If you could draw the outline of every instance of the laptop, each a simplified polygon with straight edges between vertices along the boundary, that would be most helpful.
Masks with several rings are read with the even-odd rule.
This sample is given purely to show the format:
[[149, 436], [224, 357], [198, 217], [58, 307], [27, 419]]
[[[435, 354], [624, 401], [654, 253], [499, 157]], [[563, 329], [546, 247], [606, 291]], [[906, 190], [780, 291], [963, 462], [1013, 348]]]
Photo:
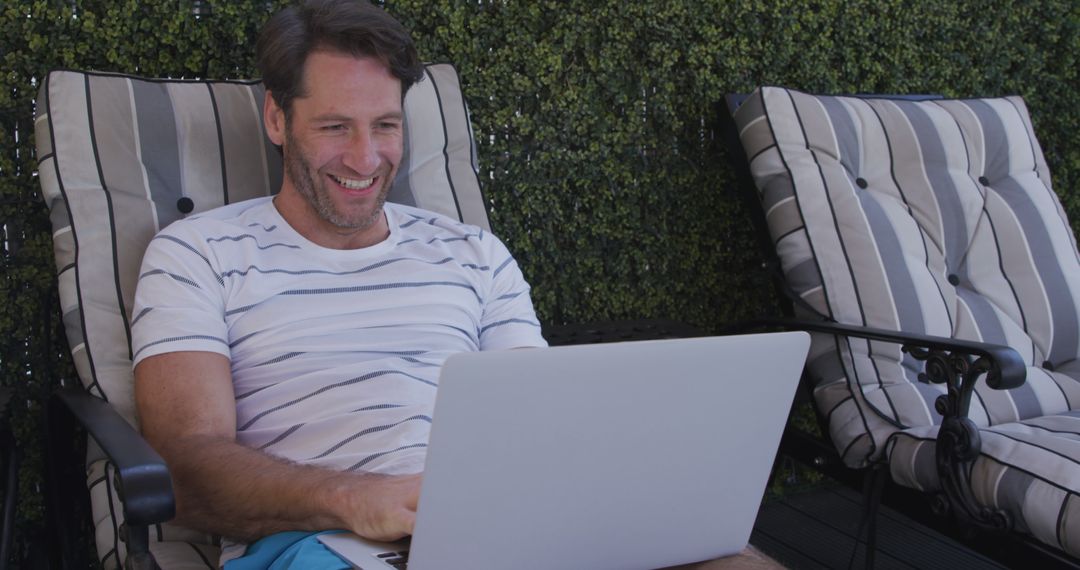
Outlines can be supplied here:
[[320, 535], [319, 540], [357, 568], [460, 569], [528, 569], [659, 568], [719, 558], [739, 552], [747, 545], [808, 351], [810, 337], [801, 331], [763, 334], [586, 345], [457, 354], [448, 358], [442, 368], [413, 538], [391, 544], [366, 541], [350, 533]]

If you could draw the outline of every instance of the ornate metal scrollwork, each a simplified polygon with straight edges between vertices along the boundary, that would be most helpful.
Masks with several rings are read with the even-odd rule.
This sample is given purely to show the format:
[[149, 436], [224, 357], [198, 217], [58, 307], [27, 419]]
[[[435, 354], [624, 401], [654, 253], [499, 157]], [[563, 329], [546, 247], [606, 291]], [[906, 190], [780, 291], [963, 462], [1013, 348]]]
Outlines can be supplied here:
[[942, 514], [950, 513], [968, 523], [992, 530], [1009, 531], [1012, 527], [1012, 517], [1005, 511], [981, 505], [975, 499], [970, 484], [969, 473], [980, 452], [981, 442], [979, 429], [967, 416], [976, 382], [982, 374], [999, 374], [991, 359], [943, 349], [929, 349], [920, 347], [904, 346], [903, 350], [919, 361], [925, 362], [924, 372], [920, 376], [920, 380], [945, 385], [947, 391], [935, 401], [935, 408], [943, 417], [936, 444], [936, 463], [942, 492], [934, 509]]

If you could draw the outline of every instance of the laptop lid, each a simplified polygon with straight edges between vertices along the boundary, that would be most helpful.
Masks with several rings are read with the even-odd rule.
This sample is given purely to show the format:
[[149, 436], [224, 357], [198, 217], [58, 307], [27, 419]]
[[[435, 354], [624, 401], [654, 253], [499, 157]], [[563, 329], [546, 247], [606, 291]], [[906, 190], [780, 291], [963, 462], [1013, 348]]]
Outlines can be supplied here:
[[[417, 519], [409, 557], [409, 570], [444, 568], [658, 568], [716, 558], [741, 551], [747, 544], [808, 349], [809, 337], [803, 332], [633, 342], [459, 354], [449, 357], [442, 368]], [[349, 535], [336, 535], [340, 543], [357, 540]]]

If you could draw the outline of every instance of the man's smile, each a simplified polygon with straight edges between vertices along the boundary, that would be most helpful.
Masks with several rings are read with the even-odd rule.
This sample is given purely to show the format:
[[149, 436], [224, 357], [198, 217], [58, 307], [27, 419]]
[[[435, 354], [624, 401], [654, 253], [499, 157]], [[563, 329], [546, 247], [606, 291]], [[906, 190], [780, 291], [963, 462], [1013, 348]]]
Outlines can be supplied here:
[[341, 186], [349, 190], [363, 190], [371, 187], [375, 179], [375, 177], [363, 179], [355, 179], [342, 177], [331, 174], [328, 174], [329, 177]]

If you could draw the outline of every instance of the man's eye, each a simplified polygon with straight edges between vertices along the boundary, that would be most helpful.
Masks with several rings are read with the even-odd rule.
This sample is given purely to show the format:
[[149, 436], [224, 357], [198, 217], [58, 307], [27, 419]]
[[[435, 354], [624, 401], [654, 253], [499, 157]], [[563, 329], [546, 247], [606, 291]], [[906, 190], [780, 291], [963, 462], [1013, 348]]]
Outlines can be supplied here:
[[322, 130], [327, 131], [336, 131], [343, 130], [345, 127], [341, 124], [333, 124], [331, 125], [326, 125], [322, 127]]
[[400, 123], [394, 122], [383, 122], [378, 124], [378, 128], [385, 130], [396, 130], [400, 129]]

